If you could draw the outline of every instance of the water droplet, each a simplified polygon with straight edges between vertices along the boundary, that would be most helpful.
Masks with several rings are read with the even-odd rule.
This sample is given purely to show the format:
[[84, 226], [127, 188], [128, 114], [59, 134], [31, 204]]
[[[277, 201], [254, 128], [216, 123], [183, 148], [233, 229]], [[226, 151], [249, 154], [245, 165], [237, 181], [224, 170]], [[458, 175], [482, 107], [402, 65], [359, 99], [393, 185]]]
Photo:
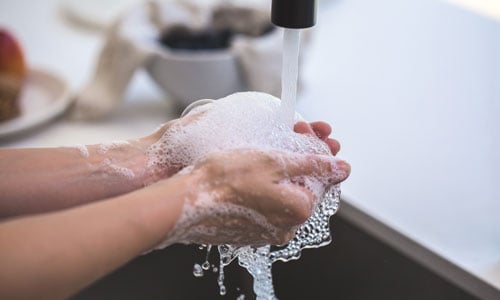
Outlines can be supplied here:
[[223, 285], [221, 285], [220, 288], [220, 295], [223, 296], [226, 294], [226, 287]]
[[193, 269], [193, 275], [196, 277], [203, 277], [204, 275], [204, 273], [202, 267], [198, 264], [194, 264]]

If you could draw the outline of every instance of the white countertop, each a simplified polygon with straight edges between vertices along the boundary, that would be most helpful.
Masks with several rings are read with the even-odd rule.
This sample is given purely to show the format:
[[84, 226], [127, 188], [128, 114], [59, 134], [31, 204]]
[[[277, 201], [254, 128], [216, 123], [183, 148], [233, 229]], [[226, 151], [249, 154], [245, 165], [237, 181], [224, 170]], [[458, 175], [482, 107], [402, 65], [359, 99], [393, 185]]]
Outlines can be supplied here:
[[[343, 194], [351, 204], [500, 290], [500, 192], [496, 183], [500, 181], [500, 82], [500, 22], [437, 0], [402, 1], [398, 0], [337, 0], [321, 2], [315, 36], [304, 65], [304, 89], [297, 109], [309, 120], [327, 120], [333, 124], [334, 134], [342, 143], [341, 156], [352, 164], [353, 174], [343, 186]], [[61, 17], [56, 0], [33, 1], [9, 0], [0, 2], [0, 24], [11, 28], [21, 40], [31, 65], [45, 66], [66, 78], [73, 88], [80, 87], [91, 74], [101, 41], [97, 33], [75, 28]], [[145, 135], [176, 114], [169, 103], [143, 73], [137, 75], [127, 93], [125, 104], [112, 118], [96, 123], [72, 123], [63, 119], [46, 126], [33, 134], [0, 143], [0, 147], [31, 147], [94, 143]]]

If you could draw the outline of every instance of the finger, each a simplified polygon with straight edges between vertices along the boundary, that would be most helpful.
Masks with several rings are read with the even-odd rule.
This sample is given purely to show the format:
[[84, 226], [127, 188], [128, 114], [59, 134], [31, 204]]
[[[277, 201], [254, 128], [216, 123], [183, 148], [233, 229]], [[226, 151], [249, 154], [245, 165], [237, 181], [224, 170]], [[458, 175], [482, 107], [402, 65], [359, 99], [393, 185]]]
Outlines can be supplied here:
[[200, 111], [192, 110], [191, 112], [179, 119], [179, 124], [183, 126], [187, 125], [199, 119], [204, 115], [206, 114], [206, 110]]
[[283, 159], [284, 167], [287, 175], [291, 177], [310, 176], [318, 177], [323, 181], [334, 184], [338, 183], [346, 179], [350, 173], [350, 165], [346, 162], [329, 156], [308, 154], [308, 155], [295, 154], [291, 155], [284, 155]]
[[310, 125], [312, 129], [318, 138], [324, 140], [331, 134], [332, 130], [331, 126], [327, 123], [322, 121], [317, 121], [319, 122], [314, 122], [310, 123]]
[[298, 121], [294, 126], [294, 130], [296, 133], [303, 134], [309, 134], [313, 135], [315, 134], [312, 128], [308, 123], [302, 121]]
[[340, 144], [337, 140], [328, 138], [325, 141], [325, 142], [328, 146], [332, 154], [335, 155], [340, 151]]

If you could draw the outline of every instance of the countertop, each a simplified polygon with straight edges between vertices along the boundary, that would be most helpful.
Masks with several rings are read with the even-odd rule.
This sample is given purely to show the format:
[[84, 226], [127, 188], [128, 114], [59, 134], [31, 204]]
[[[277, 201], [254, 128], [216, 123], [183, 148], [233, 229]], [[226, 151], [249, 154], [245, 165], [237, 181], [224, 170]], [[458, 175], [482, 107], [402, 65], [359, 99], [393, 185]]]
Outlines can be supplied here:
[[[500, 295], [500, 191], [497, 184], [500, 177], [500, 75], [500, 21], [438, 0], [399, 1], [395, 0], [364, 1], [360, 0], [322, 1], [311, 45], [307, 50], [303, 69], [304, 83], [297, 110], [310, 120], [326, 120], [334, 126], [334, 136], [342, 142], [341, 156], [352, 164], [352, 175], [342, 187], [346, 203], [451, 264], [478, 281], [465, 288], [486, 299]], [[31, 65], [45, 67], [63, 76], [74, 90], [82, 86], [90, 76], [102, 41], [99, 33], [75, 27], [62, 16], [56, 0], [32, 1], [11, 0], [0, 3], [0, 24], [12, 29], [22, 42]], [[32, 133], [0, 142], [0, 147], [40, 147], [102, 142], [146, 135], [177, 113], [168, 99], [140, 72], [128, 89], [124, 105], [109, 119], [92, 124], [71, 122], [61, 118]], [[483, 283], [490, 289], [482, 295]]]

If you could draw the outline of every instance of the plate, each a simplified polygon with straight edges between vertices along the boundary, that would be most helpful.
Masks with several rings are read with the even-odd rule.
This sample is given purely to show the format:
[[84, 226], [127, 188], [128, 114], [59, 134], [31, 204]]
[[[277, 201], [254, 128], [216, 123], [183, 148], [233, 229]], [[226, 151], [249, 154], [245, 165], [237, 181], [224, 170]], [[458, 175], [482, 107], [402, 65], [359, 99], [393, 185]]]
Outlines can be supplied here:
[[66, 82], [53, 74], [41, 69], [31, 69], [28, 73], [19, 99], [20, 103], [21, 113], [17, 118], [0, 123], [0, 138], [13, 135], [34, 128], [47, 122], [62, 114], [66, 110], [73, 100]]

